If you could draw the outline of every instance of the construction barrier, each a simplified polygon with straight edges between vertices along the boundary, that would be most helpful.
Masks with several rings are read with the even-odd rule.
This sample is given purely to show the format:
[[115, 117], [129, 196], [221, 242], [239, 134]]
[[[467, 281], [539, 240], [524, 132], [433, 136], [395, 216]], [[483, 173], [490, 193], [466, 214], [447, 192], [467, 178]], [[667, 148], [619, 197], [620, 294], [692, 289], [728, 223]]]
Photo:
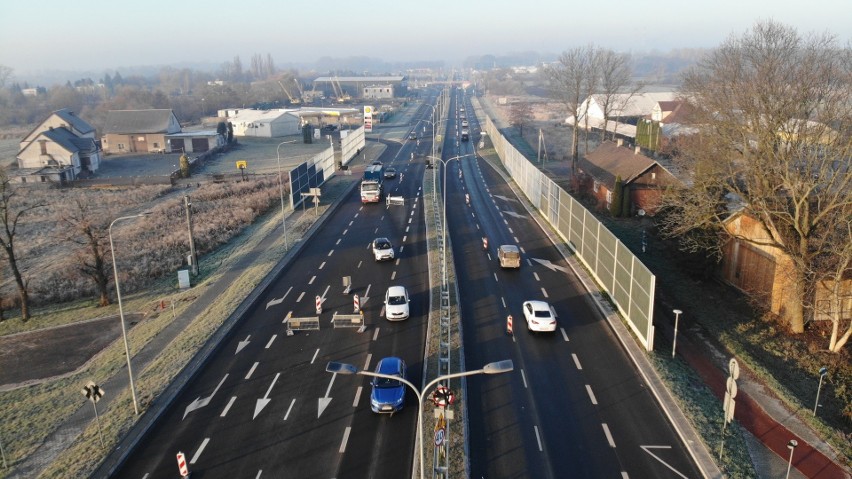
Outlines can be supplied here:
[[188, 477], [190, 473], [188, 469], [187, 462], [184, 453], [179, 451], [176, 456], [179, 469], [179, 474], [180, 472], [181, 477]]
[[320, 326], [319, 317], [289, 317], [286, 322], [287, 326], [287, 335], [292, 336], [294, 331], [319, 330]]
[[353, 313], [359, 313], [361, 312], [360, 303], [360, 299], [359, 297], [356, 293], [353, 297], [353, 309], [354, 307]]
[[405, 200], [403, 196], [394, 196], [388, 195], [386, 198], [386, 205], [390, 206], [391, 205], [403, 205], [405, 204]]
[[506, 324], [506, 328], [508, 336], [513, 334], [513, 319], [511, 315], [508, 315], [507, 317]]
[[364, 316], [363, 312], [356, 314], [342, 314], [335, 312], [332, 318], [332, 324], [334, 328], [359, 328], [364, 327]]
[[322, 299], [319, 295], [315, 297], [316, 309], [316, 314], [318, 314], [318, 315], [322, 313]]

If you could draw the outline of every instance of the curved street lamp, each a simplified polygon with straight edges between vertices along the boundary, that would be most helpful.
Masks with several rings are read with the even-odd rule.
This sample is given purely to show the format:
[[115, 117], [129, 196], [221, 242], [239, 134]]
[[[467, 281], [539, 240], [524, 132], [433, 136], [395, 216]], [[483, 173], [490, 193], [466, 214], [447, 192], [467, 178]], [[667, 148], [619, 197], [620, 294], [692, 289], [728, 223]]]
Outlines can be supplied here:
[[124, 318], [117, 267], [115, 257], [115, 251], [111, 231], [112, 226], [119, 221], [150, 215], [152, 212], [144, 212], [139, 214], [120, 217], [113, 220], [108, 227], [108, 233], [114, 273], [114, 278], [119, 309], [122, 334], [125, 351], [127, 367], [129, 379], [129, 384], [132, 396], [135, 414], [139, 415], [139, 407], [134, 384], [129, 348]]
[[424, 448], [422, 412], [423, 408], [422, 398], [430, 388], [440, 382], [450, 379], [467, 376], [482, 374], [498, 374], [513, 371], [513, 360], [503, 360], [487, 364], [481, 369], [456, 373], [440, 376], [428, 383], [423, 387], [422, 392], [413, 384], [407, 380], [397, 376], [363, 370], [360, 370], [355, 366], [351, 364], [338, 362], [329, 362], [326, 367], [327, 372], [349, 375], [355, 374], [359, 375], [398, 380], [413, 390], [418, 400], [419, 407], [417, 421], [420, 463], [420, 478], [424, 479]]
[[[475, 156], [475, 153], [462, 154], [445, 160], [441, 158], [433, 156], [430, 156], [431, 159], [441, 163], [443, 167], [443, 184], [442, 188], [443, 194], [442, 215], [443, 229], [442, 241], [443, 255], [442, 259], [444, 268], [442, 280], [445, 287], [447, 283], [446, 252], [447, 220], [446, 215], [446, 182], [447, 164], [451, 161], [471, 156]], [[433, 170], [433, 185], [434, 183], [434, 175], [436, 174]]]

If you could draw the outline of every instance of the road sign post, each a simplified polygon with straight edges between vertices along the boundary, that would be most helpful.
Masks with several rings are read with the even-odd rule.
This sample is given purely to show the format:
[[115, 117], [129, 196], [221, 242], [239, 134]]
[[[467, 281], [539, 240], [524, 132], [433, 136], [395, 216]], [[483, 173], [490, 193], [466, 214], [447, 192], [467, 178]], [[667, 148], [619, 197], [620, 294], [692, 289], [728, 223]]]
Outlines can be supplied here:
[[96, 403], [100, 400], [104, 393], [102, 389], [92, 381], [90, 381], [83, 387], [82, 392], [84, 396], [91, 401], [94, 409], [98, 431], [99, 439], [103, 449], [105, 446], [102, 435], [102, 431], [97, 408]]

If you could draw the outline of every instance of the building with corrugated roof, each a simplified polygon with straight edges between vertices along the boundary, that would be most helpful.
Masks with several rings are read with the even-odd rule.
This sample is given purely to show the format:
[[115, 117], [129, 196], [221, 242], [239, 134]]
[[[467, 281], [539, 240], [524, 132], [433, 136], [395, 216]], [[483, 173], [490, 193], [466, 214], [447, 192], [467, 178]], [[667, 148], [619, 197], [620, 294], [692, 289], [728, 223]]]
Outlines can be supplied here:
[[168, 152], [167, 135], [181, 132], [181, 125], [171, 109], [149, 109], [145, 110], [109, 110], [103, 130], [104, 135], [101, 141], [104, 153]]

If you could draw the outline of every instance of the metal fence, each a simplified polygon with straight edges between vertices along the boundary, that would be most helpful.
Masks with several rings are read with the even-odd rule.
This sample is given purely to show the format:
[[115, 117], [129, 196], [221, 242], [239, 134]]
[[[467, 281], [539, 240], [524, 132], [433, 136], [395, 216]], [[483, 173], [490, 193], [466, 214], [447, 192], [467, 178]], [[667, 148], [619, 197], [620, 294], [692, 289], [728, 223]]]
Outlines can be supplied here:
[[486, 114], [485, 129], [492, 142], [503, 165], [529, 201], [535, 206], [573, 251], [613, 302], [630, 327], [648, 351], [653, 350], [654, 327], [652, 322], [655, 290], [655, 276], [638, 258], [582, 205], [543, 173], [529, 160], [515, 148]]

